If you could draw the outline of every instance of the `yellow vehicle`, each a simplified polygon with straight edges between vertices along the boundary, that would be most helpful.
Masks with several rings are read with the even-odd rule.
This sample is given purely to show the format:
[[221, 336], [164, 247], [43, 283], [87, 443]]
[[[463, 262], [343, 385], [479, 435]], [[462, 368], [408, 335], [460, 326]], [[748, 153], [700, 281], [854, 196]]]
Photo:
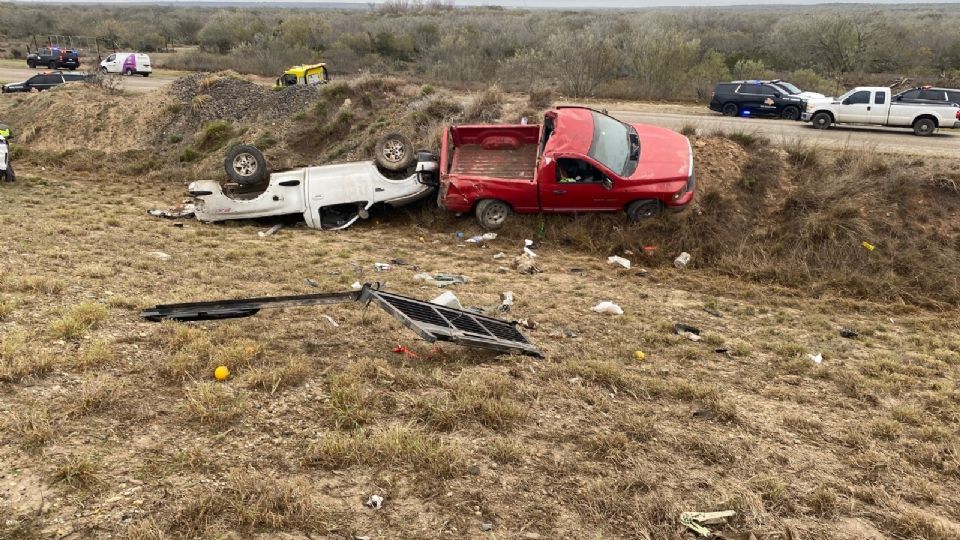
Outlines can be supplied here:
[[308, 65], [300, 65], [294, 66], [284, 71], [283, 75], [276, 80], [275, 89], [279, 89], [289, 86], [315, 84], [323, 84], [329, 81], [329, 74], [325, 63], [319, 63]]

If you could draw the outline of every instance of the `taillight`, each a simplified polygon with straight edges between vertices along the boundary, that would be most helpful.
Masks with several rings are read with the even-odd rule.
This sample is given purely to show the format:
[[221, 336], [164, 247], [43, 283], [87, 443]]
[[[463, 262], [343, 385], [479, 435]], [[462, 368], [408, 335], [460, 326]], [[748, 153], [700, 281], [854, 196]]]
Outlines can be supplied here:
[[960, 110], [958, 110], [956, 114], [957, 121], [958, 120], [960, 120]]

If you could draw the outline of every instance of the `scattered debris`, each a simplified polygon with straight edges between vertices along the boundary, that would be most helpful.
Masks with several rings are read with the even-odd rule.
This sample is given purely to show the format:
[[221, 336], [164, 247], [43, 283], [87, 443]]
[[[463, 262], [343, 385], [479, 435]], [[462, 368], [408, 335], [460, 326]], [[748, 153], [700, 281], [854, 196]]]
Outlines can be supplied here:
[[310, 278], [305, 278], [305, 283], [309, 286], [314, 287], [318, 287], [319, 283], [315, 280]]
[[537, 322], [531, 319], [526, 318], [522, 319], [516, 321], [517, 325], [521, 326], [528, 329], [536, 329], [539, 325]]
[[455, 234], [455, 237], [458, 241], [463, 239], [465, 235], [464, 234], [463, 232], [459, 231], [458, 230]]
[[[182, 321], [218, 320], [251, 316], [266, 308], [321, 305], [352, 302], [378, 305], [428, 342], [449, 341], [462, 345], [492, 350], [502, 353], [524, 354], [539, 357], [544, 355], [516, 327], [518, 323], [484, 316], [466, 311], [437, 305], [414, 298], [398, 295], [375, 288], [368, 283], [360, 286], [360, 290], [342, 292], [273, 297], [267, 297], [160, 305], [141, 311], [141, 317], [153, 321], [171, 320]], [[520, 324], [532, 324], [521, 320]], [[399, 352], [407, 352], [398, 346]]]
[[468, 283], [470, 280], [466, 276], [453, 274], [431, 274], [423, 272], [415, 275], [414, 280], [422, 281], [429, 285], [433, 285], [437, 287], [446, 287], [451, 285]]
[[501, 301], [497, 309], [501, 312], [509, 312], [514, 302], [514, 297], [512, 291], [506, 291], [500, 295]]
[[166, 210], [156, 209], [152, 209], [148, 210], [148, 214], [155, 217], [170, 219], [181, 219], [194, 217], [195, 211], [195, 205], [191, 203], [182, 203]]
[[868, 251], [872, 251], [871, 252], [875, 250], [876, 246], [866, 241], [864, 241], [860, 244]]
[[339, 324], [329, 315], [325, 314], [321, 315], [334, 327], [339, 327]]
[[624, 311], [620, 306], [616, 304], [611, 301], [603, 301], [597, 305], [592, 308], [592, 310], [599, 313], [615, 315], [623, 315]]
[[[536, 264], [534, 260], [535, 254], [530, 255], [526, 253], [516, 257], [513, 261], [513, 267], [521, 273], [524, 274], [533, 274], [543, 272]], [[525, 247], [525, 251], [528, 251]]]
[[438, 296], [430, 301], [430, 303], [455, 309], [462, 310], [463, 306], [457, 297], [452, 292], [448, 291]]
[[704, 307], [704, 311], [713, 316], [718, 318], [722, 317], [722, 315], [718, 310], [708, 307]]
[[653, 256], [658, 248], [655, 246], [643, 246], [643, 251], [646, 256]]
[[729, 509], [728, 511], [712, 512], [683, 512], [680, 516], [680, 523], [690, 530], [703, 537], [709, 537], [712, 533], [705, 525], [720, 525], [725, 523], [727, 518], [733, 517], [737, 513]]
[[808, 354], [808, 358], [812, 361], [817, 364], [821, 364], [823, 360], [823, 358], [821, 353], [817, 353], [815, 354]]
[[275, 224], [266, 231], [259, 231], [258, 234], [259, 237], [262, 238], [270, 236], [274, 234], [282, 228], [283, 224]]
[[634, 356], [635, 360], [639, 361], [643, 361], [645, 358], [645, 353], [642, 351], [638, 350], [634, 352]]
[[383, 505], [384, 499], [382, 496], [374, 494], [369, 497], [365, 504], [366, 506], [375, 510], [379, 510]]
[[360, 282], [359, 281], [355, 281], [351, 286], [354, 290], [358, 290], [362, 288], [362, 286]]
[[391, 259], [390, 259], [389, 263], [395, 266], [406, 266], [408, 263], [402, 259], [395, 258]]
[[681, 254], [674, 260], [674, 264], [675, 268], [681, 269], [686, 268], [689, 263], [691, 259], [691, 255], [686, 252], [681, 252]]
[[526, 239], [524, 242], [524, 254], [532, 258], [536, 258], [537, 254], [532, 250], [536, 248], [532, 240]]
[[636, 276], [641, 277], [645, 277], [649, 275], [649, 271], [646, 269], [639, 269], [635, 274]]
[[164, 252], [158, 251], [152, 251], [145, 254], [147, 255], [156, 258], [160, 260], [169, 260], [172, 256]]
[[484, 532], [492, 531], [494, 527], [492, 523], [482, 523], [480, 527], [481, 531], [486, 531]]
[[502, 273], [500, 274], [507, 273], [511, 270], [509, 268], [502, 266], [501, 266], [497, 268], [497, 273]]
[[497, 238], [497, 233], [489, 232], [484, 234], [476, 236], [470, 238], [465, 241], [467, 243], [472, 243], [481, 244], [485, 242], [493, 240]]
[[607, 259], [608, 264], [618, 264], [626, 269], [631, 269], [631, 263], [628, 259], [618, 256], [609, 256]]
[[579, 337], [577, 333], [567, 328], [565, 328], [562, 330], [564, 337], [569, 338], [574, 338]]
[[503, 252], [499, 252], [493, 256], [494, 261], [495, 260], [498, 260], [506, 257], [506, 254]]
[[729, 349], [727, 348], [716, 348], [715, 347], [714, 352], [720, 354], [725, 354], [729, 353]]
[[699, 341], [702, 339], [700, 335], [700, 329], [683, 323], [675, 323], [674, 328], [675, 333], [682, 336], [686, 337], [692, 341]]
[[375, 271], [379, 272], [388, 271], [392, 269], [392, 265], [387, 263], [375, 262], [374, 265]]
[[860, 336], [858, 332], [851, 329], [843, 328], [840, 331], [840, 336], [844, 338], [854, 339]]

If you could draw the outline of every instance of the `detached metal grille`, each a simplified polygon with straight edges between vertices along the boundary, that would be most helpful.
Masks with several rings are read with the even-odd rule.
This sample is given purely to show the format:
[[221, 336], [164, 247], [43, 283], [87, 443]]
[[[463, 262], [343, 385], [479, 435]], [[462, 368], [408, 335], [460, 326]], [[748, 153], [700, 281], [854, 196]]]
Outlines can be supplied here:
[[544, 355], [516, 328], [515, 323], [434, 304], [420, 300], [378, 290], [367, 284], [359, 291], [351, 292], [228, 300], [161, 305], [142, 311], [140, 316], [153, 321], [168, 319], [184, 321], [212, 320], [253, 316], [262, 308], [272, 308], [330, 304], [354, 301], [359, 302], [374, 302], [428, 342], [445, 341], [502, 352], [517, 353], [540, 357]]

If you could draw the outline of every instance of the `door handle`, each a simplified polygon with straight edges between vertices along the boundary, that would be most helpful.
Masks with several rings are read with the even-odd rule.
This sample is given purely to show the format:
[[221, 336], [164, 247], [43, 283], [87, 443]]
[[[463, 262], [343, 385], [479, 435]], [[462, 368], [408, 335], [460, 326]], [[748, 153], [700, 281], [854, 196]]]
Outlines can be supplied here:
[[871, 106], [868, 106], [867, 109], [867, 111], [871, 111]]
[[566, 193], [566, 190], [560, 189], [555, 189], [554, 191], [553, 189], [553, 194], [558, 195], [562, 195]]

